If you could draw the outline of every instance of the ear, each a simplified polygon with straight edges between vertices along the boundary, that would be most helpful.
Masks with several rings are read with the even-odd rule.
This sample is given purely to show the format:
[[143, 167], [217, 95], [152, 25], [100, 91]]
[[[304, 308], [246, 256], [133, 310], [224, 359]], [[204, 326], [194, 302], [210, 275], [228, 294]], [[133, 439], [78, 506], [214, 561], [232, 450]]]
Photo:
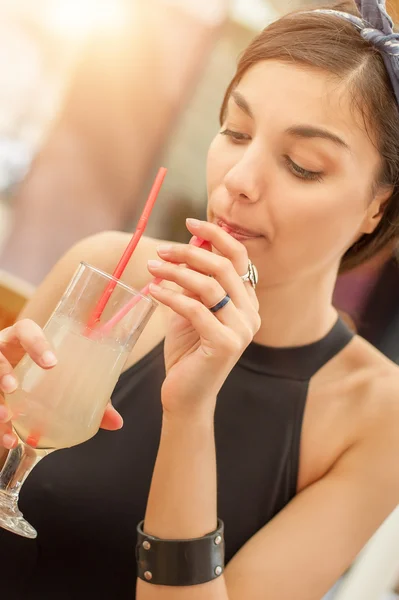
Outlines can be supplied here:
[[394, 187], [385, 185], [387, 186], [380, 186], [374, 194], [373, 198], [367, 209], [367, 211], [361, 227], [361, 234], [372, 234], [382, 219], [387, 204], [393, 193]]

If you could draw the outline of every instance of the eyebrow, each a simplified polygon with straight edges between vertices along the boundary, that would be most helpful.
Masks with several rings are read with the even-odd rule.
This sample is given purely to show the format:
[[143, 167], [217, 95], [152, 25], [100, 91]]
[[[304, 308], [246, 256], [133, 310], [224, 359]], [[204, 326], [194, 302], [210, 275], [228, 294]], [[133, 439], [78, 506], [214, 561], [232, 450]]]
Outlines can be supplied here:
[[350, 146], [341, 138], [337, 135], [327, 130], [320, 128], [312, 126], [306, 125], [297, 125], [293, 126], [286, 130], [288, 134], [298, 138], [306, 139], [319, 138], [327, 140], [332, 142], [336, 145], [350, 152]]
[[[289, 128], [286, 132], [292, 136], [303, 139], [308, 139], [317, 138], [327, 140], [344, 149], [350, 152], [350, 147], [344, 140], [337, 135], [327, 130], [309, 125], [296, 125]], [[254, 119], [254, 114], [248, 102], [242, 94], [235, 89], [231, 94], [231, 95], [237, 106], [248, 116], [252, 119]]]
[[232, 91], [231, 96], [232, 97], [239, 108], [252, 119], [254, 119], [254, 115], [247, 101], [244, 96], [240, 93], [236, 90]]

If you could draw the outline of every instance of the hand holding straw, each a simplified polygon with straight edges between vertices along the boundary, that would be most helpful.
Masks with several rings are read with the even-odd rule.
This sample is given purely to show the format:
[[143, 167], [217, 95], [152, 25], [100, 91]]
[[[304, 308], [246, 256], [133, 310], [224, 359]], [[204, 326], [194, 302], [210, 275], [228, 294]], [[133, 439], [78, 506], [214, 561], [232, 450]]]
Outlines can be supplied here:
[[[99, 333], [105, 334], [109, 333], [116, 324], [143, 298], [141, 297], [149, 294], [149, 290], [151, 283], [159, 285], [163, 280], [160, 278], [155, 278], [140, 291], [140, 295], [135, 296], [103, 326], [99, 329]], [[209, 243], [202, 239], [195, 236], [190, 240], [190, 244], [199, 247]]]

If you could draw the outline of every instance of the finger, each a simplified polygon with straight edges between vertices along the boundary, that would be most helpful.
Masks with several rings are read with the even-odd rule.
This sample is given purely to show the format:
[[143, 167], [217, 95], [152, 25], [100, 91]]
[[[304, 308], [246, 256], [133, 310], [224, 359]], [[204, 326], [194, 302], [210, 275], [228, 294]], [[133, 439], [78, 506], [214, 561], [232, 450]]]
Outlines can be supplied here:
[[196, 296], [209, 308], [215, 306], [221, 299], [225, 297], [226, 293], [217, 280], [212, 278], [192, 269], [179, 266], [170, 262], [165, 262], [154, 260], [148, 260], [148, 268], [151, 274], [158, 278], [176, 283], [185, 290], [192, 296]]
[[[187, 227], [192, 234], [209, 241], [218, 253], [227, 258], [231, 261], [240, 278], [247, 273], [249, 260], [248, 252], [244, 244], [237, 240], [219, 226], [205, 221], [201, 221], [194, 219], [187, 219], [186, 222]], [[255, 303], [256, 307], [258, 308], [255, 291], [250, 282], [241, 283], [246, 287], [247, 292]]]
[[100, 427], [107, 430], [114, 431], [121, 429], [123, 426], [123, 418], [114, 408], [110, 402], [106, 408]]
[[6, 352], [7, 344], [12, 344], [19, 343], [23, 349], [32, 359], [35, 362], [44, 369], [48, 369], [54, 367], [57, 363], [57, 359], [48, 340], [47, 340], [43, 331], [35, 322], [29, 319], [24, 319], [16, 322], [11, 328], [0, 333], [0, 350], [4, 353]]
[[244, 244], [237, 240], [219, 226], [207, 221], [202, 221], [195, 219], [187, 219], [186, 224], [189, 231], [195, 235], [204, 239], [210, 242], [215, 249], [222, 255], [229, 259], [233, 264], [239, 276], [244, 275], [247, 271], [249, 257], [248, 252]]
[[1, 396], [0, 401], [0, 424], [3, 424], [9, 422], [11, 418], [11, 412], [8, 407], [4, 402], [4, 400]]
[[12, 426], [10, 421], [11, 417], [11, 412], [7, 405], [6, 405], [4, 397], [0, 394], [0, 445], [7, 449], [11, 449], [17, 446], [18, 440], [12, 429]]
[[[213, 313], [202, 303], [188, 296], [178, 292], [152, 284], [150, 284], [150, 292], [156, 300], [172, 309], [176, 313], [188, 320], [197, 332], [200, 337], [214, 344], [215, 346], [224, 344], [224, 340], [229, 338], [229, 334], [236, 333], [235, 329], [240, 329], [241, 319], [237, 318], [240, 315], [230, 301], [221, 309], [217, 313]], [[233, 326], [226, 327], [221, 319], [233, 321]], [[235, 317], [234, 319], [227, 319], [225, 315], [232, 310]]]
[[10, 430], [5, 433], [2, 438], [2, 444], [4, 448], [9, 449], [15, 448], [18, 444], [18, 439], [14, 433], [12, 431], [10, 427]]
[[194, 246], [201, 247], [209, 251], [212, 251], [212, 247], [211, 243], [201, 239], [196, 236], [193, 236], [190, 241], [189, 244]]
[[11, 412], [5, 403], [5, 401], [2, 395], [0, 395], [0, 443], [4, 448], [9, 449], [16, 447], [18, 443], [18, 440], [12, 429], [12, 426], [10, 422], [11, 416]]
[[206, 275], [210, 275], [218, 282], [220, 286], [230, 297], [237, 308], [243, 310], [249, 309], [252, 301], [250, 299], [243, 283], [232, 263], [228, 258], [208, 251], [203, 249], [185, 244], [162, 244], [157, 249], [160, 258], [166, 261], [178, 264], [185, 264], [195, 271], [199, 272]]
[[10, 363], [2, 353], [0, 353], [0, 389], [3, 393], [8, 394], [12, 393], [16, 390], [18, 386], [18, 382], [14, 374], [13, 369]]

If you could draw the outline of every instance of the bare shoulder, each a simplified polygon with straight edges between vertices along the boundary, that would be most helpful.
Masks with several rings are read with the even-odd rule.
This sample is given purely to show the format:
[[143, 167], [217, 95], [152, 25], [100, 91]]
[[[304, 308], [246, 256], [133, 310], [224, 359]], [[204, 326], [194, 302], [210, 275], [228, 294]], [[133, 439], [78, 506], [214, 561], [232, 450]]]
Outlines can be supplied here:
[[[131, 238], [131, 234], [117, 231], [105, 231], [83, 239], [74, 245], [57, 263], [37, 289], [21, 314], [19, 318], [31, 318], [42, 326], [46, 321], [59, 300], [80, 262], [86, 262], [108, 273], [112, 273]], [[149, 281], [150, 277], [147, 268], [147, 260], [156, 256], [156, 248], [160, 241], [151, 238], [143, 237], [140, 241], [123, 275], [122, 280], [129, 285], [139, 290]]]
[[[109, 273], [112, 273], [131, 239], [131, 234], [118, 231], [105, 231], [84, 239], [74, 246], [65, 256], [69, 262], [76, 264], [83, 260]], [[121, 279], [133, 287], [140, 288], [144, 286], [148, 281], [150, 276], [147, 269], [147, 260], [156, 256], [156, 247], [163, 241], [147, 237], [142, 237], [130, 260], [124, 273]]]
[[356, 336], [348, 349], [348, 357], [350, 369], [344, 381], [345, 390], [354, 410], [353, 414], [356, 418], [358, 426], [356, 430], [360, 440], [379, 434], [386, 435], [393, 429], [397, 432], [399, 425], [399, 367], [363, 338]]
[[[397, 476], [399, 453], [398, 419], [399, 415], [399, 368], [357, 335], [336, 357], [323, 367], [312, 402], [311, 424], [302, 436], [305, 446], [305, 455], [301, 452], [301, 470], [305, 471], [296, 496], [286, 507], [240, 549], [226, 568], [226, 579], [231, 598], [264, 598], [264, 590], [268, 590], [270, 598], [320, 599], [348, 568], [365, 544], [399, 503], [399, 480]], [[291, 569], [295, 569], [296, 577], [290, 579], [284, 576]], [[310, 467], [316, 460], [318, 469]]]
[[352, 378], [353, 391], [363, 396], [365, 410], [379, 407], [381, 411], [392, 409], [399, 410], [399, 366], [384, 355], [363, 338], [356, 336], [350, 349], [351, 355], [353, 377]]
[[[298, 491], [303, 490], [310, 484], [322, 478], [347, 451], [365, 440], [369, 443], [381, 435], [388, 441], [387, 430], [398, 432], [399, 425], [399, 367], [391, 361], [360, 336], [355, 336], [345, 349], [324, 366], [312, 381], [308, 397], [302, 428], [301, 451], [301, 462], [298, 483]], [[394, 445], [399, 441], [398, 435], [389, 442]]]
[[[129, 242], [132, 234], [115, 231], [105, 231], [83, 239], [73, 246], [58, 262], [32, 296], [19, 317], [32, 319], [41, 326], [44, 326], [61, 297], [80, 262], [85, 262], [108, 273], [112, 273]], [[151, 277], [147, 269], [147, 261], [157, 256], [156, 249], [161, 240], [143, 237], [140, 241], [122, 277], [124, 282], [134, 288], [140, 290], [150, 281]], [[162, 339], [165, 335], [168, 321], [168, 315], [163, 307], [159, 306], [135, 346], [126, 364], [127, 368], [139, 360], [154, 348]]]

